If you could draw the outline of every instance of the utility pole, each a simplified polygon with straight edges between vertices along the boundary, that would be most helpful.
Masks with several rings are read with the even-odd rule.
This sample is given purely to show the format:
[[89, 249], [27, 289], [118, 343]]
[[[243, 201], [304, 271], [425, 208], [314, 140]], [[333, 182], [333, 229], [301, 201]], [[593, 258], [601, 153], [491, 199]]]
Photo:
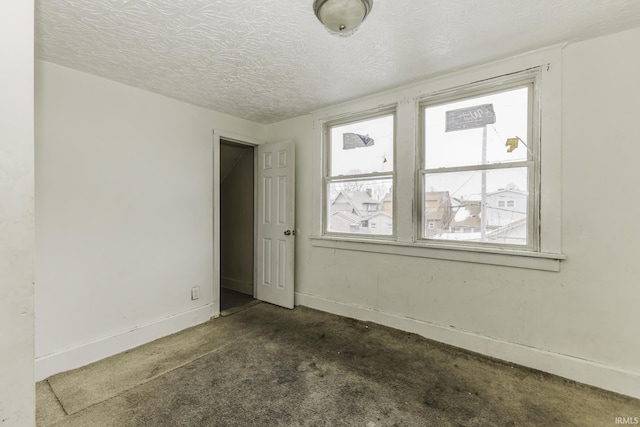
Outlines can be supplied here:
[[482, 154], [481, 164], [483, 168], [481, 172], [481, 207], [480, 211], [481, 241], [484, 241], [486, 237], [486, 231], [487, 221], [485, 209], [486, 202], [487, 184], [486, 178], [487, 172], [484, 167], [487, 163], [487, 126], [496, 122], [495, 112], [492, 104], [485, 104], [453, 110], [446, 111], [446, 125], [445, 132], [456, 131], [483, 127]]
[[[481, 218], [481, 241], [484, 242], [486, 235], [486, 223], [487, 221], [485, 209], [486, 205], [486, 175], [487, 171], [482, 169], [481, 182], [481, 207], [480, 212]], [[485, 166], [487, 159], [487, 127], [486, 124], [483, 128], [482, 153], [482, 165]]]

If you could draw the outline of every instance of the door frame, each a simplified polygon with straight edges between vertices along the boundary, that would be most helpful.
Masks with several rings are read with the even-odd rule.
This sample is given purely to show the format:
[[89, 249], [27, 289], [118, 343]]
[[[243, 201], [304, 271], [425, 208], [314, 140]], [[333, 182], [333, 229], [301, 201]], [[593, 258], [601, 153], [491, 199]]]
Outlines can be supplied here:
[[254, 254], [252, 274], [253, 280], [253, 296], [255, 299], [256, 293], [256, 269], [257, 247], [256, 243], [257, 229], [257, 205], [258, 201], [257, 180], [257, 152], [256, 147], [264, 144], [256, 139], [213, 128], [213, 135], [213, 235], [213, 289], [212, 316], [217, 318], [220, 314], [220, 286], [221, 282], [220, 269], [220, 232], [221, 226], [220, 219], [220, 187], [221, 183], [220, 170], [220, 141], [223, 140], [253, 148], [254, 210], [253, 216], [254, 222], [254, 231], [253, 252]]

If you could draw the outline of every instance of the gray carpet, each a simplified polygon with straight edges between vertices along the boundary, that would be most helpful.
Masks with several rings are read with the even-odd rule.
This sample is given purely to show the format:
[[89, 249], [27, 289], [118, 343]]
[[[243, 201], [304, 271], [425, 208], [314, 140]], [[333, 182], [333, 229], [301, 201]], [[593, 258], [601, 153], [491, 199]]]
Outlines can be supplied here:
[[69, 415], [43, 410], [39, 411], [38, 425], [79, 426], [476, 426], [613, 426], [616, 416], [640, 416], [640, 401], [571, 382], [546, 374], [510, 365], [426, 340], [415, 335], [303, 308], [290, 311], [262, 303], [229, 317], [219, 319], [84, 368], [59, 375], [39, 384], [38, 405], [54, 405], [53, 393]]
[[238, 325], [231, 329], [220, 321], [206, 323], [111, 357], [94, 364], [50, 377], [47, 381], [67, 414], [74, 414], [90, 406], [116, 396], [129, 389], [152, 380], [236, 341], [240, 341], [244, 335], [254, 332], [251, 327]]
[[250, 304], [254, 304], [258, 302], [257, 300], [253, 299], [253, 296], [236, 291], [220, 287], [220, 308], [222, 316], [233, 314], [240, 311], [245, 308], [247, 308]]

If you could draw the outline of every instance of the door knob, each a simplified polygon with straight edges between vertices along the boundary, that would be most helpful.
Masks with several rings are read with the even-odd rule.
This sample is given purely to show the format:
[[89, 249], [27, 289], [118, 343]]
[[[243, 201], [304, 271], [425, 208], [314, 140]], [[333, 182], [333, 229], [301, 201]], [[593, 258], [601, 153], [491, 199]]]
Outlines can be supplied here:
[[283, 232], [285, 236], [295, 235], [295, 230], [287, 230]]

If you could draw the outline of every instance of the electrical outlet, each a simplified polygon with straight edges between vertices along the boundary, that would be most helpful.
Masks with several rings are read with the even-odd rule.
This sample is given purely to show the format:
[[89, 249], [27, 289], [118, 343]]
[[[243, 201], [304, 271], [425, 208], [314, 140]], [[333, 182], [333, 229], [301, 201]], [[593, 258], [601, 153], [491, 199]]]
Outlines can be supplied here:
[[191, 288], [191, 299], [194, 300], [198, 300], [200, 297], [200, 287], [198, 286]]

